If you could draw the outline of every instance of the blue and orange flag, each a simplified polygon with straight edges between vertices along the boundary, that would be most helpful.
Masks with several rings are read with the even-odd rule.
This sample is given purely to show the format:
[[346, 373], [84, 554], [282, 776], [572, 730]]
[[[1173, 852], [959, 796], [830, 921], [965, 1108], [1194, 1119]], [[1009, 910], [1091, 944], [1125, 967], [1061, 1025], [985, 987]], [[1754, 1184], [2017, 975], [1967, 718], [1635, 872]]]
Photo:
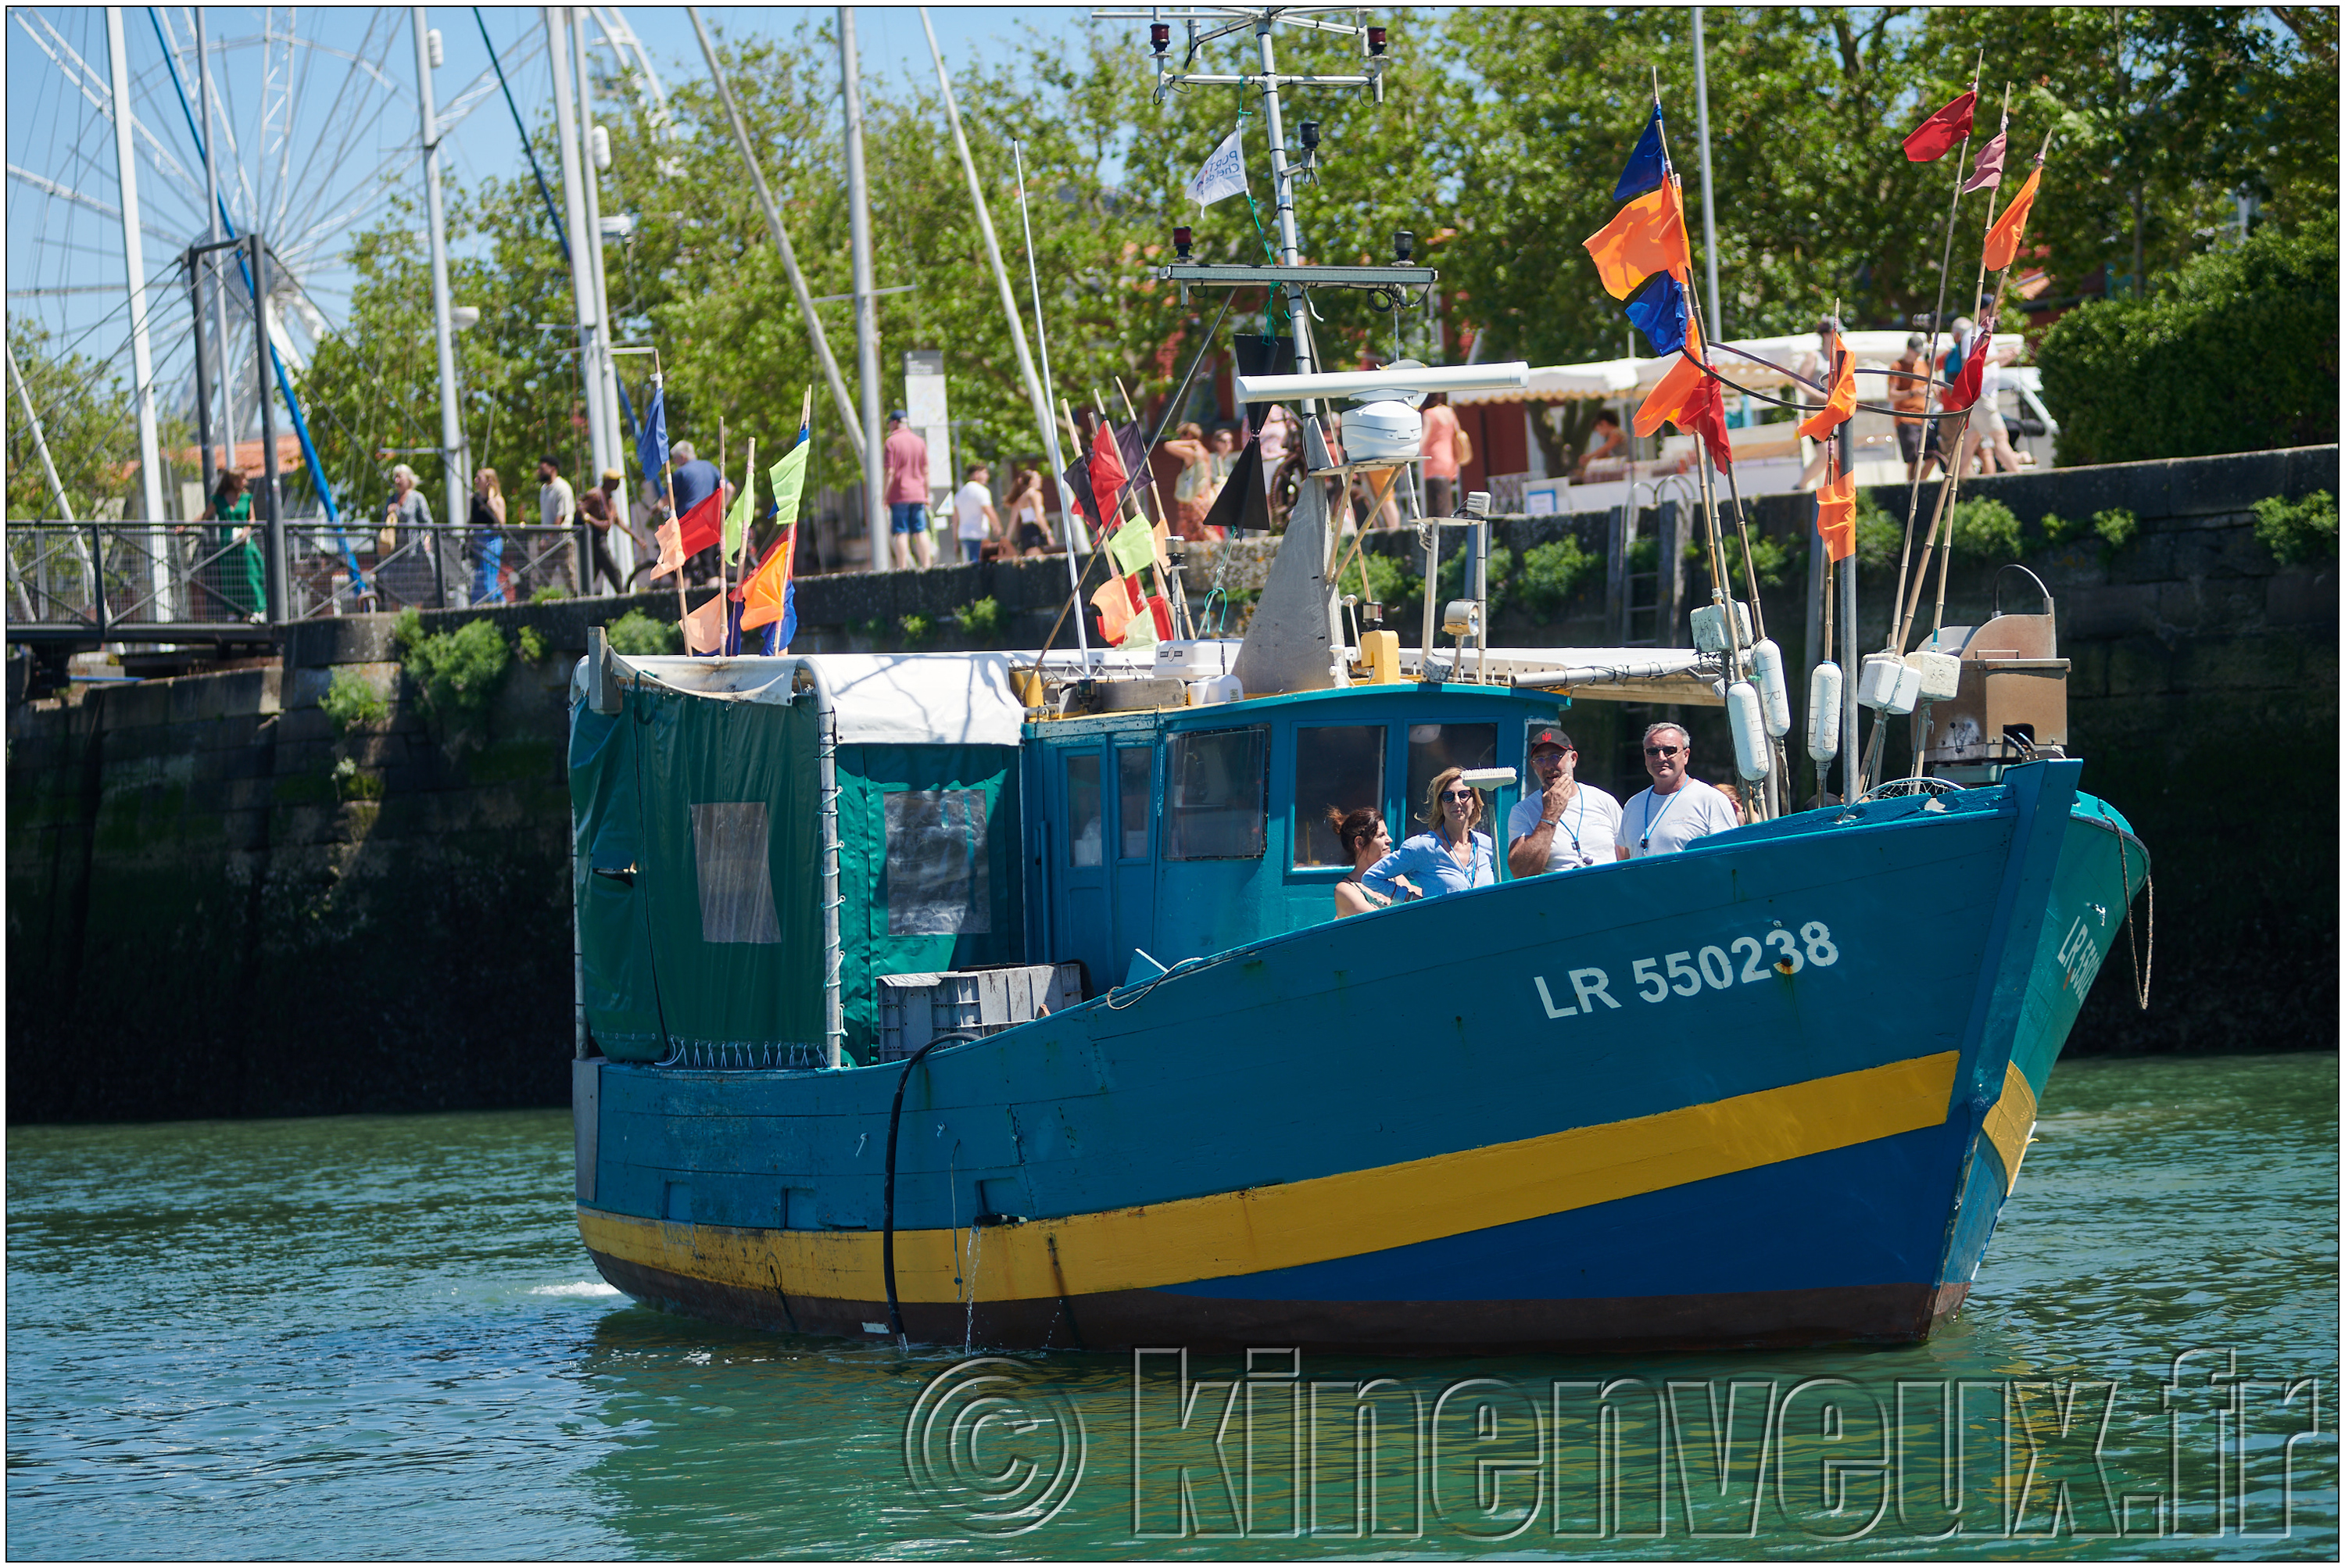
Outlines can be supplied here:
[[1613, 199], [1622, 203], [1661, 186], [1668, 172], [1663, 142], [1663, 119], [1661, 108], [1657, 103], [1619, 178]]
[[1655, 357], [1680, 351], [1688, 341], [1689, 306], [1684, 282], [1670, 272], [1656, 273], [1629, 302], [1624, 312], [1632, 324], [1643, 332]]
[[794, 563], [797, 518], [810, 446], [810, 425], [803, 422], [792, 450], [771, 468], [769, 478], [775, 494], [776, 521], [783, 532], [754, 575], [745, 583], [740, 624], [744, 632], [778, 623], [778, 628], [768, 636], [764, 652], [777, 653], [787, 649], [796, 631]]
[[1605, 289], [1616, 299], [1627, 299], [1647, 277], [1664, 270], [1683, 280], [1690, 270], [1690, 248], [1684, 222], [1680, 183], [1672, 176], [1659, 188], [1625, 205], [1609, 224], [1583, 242], [1597, 266]]

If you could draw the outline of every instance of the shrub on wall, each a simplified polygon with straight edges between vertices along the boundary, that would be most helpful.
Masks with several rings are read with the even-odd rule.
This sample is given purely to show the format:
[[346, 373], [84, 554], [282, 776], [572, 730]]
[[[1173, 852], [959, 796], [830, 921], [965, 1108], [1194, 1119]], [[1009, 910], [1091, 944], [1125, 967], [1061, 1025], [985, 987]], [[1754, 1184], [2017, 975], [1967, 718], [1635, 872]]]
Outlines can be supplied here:
[[2338, 440], [2338, 352], [2339, 243], [2336, 230], [2290, 233], [2267, 228], [2237, 247], [2197, 257], [2147, 296], [2092, 301], [2065, 315], [2046, 332], [2037, 350], [2045, 400], [2062, 425], [2057, 449], [2063, 465], [2161, 459], [2333, 443]]

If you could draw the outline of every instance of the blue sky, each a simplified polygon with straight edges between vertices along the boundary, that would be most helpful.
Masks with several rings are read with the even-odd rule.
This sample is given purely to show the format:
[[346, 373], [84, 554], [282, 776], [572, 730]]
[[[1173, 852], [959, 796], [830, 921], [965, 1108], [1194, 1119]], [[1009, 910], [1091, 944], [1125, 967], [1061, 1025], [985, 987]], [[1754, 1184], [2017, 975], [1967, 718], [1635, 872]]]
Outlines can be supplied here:
[[[291, 101], [289, 137], [262, 126], [266, 77], [289, 53], [263, 36], [282, 33], [289, 12], [221, 7], [207, 12], [218, 91], [243, 166], [228, 196], [237, 223], [312, 236], [311, 286], [323, 316], [338, 321], [345, 286], [333, 261], [348, 234], [369, 226], [383, 197], [382, 170], [407, 161], [417, 136], [414, 49], [406, 12], [319, 8], [292, 11], [302, 92]], [[112, 127], [92, 101], [108, 96], [104, 11], [87, 7], [11, 7], [6, 23], [6, 282], [11, 320], [28, 315], [50, 330], [54, 346], [71, 346], [129, 372], [120, 220], [99, 209], [120, 203]], [[158, 383], [168, 389], [185, 366], [186, 298], [175, 258], [204, 221], [200, 165], [158, 31], [174, 38], [192, 92], [192, 13], [176, 7], [125, 9], [125, 43], [136, 117], [142, 129], [138, 176]], [[1027, 30], [1080, 25], [1082, 8], [931, 6], [930, 16], [949, 66], [1006, 61]], [[550, 111], [553, 87], [540, 10], [486, 6], [480, 11], [523, 117], [533, 124]], [[933, 84], [933, 72], [916, 9], [858, 7], [857, 20], [863, 73], [872, 85]], [[522, 168], [520, 142], [503, 99], [491, 87], [449, 136], [442, 151], [448, 176], [465, 184]], [[699, 78], [706, 70], [688, 19], [680, 7], [633, 6], [622, 12], [666, 86]], [[427, 14], [445, 49], [433, 86], [442, 114], [489, 71], [489, 54], [470, 8], [435, 7]], [[829, 23], [832, 8], [714, 6], [701, 13], [718, 35], [789, 36], [805, 22]], [[398, 184], [420, 192], [420, 173], [411, 168]], [[279, 149], [267, 168], [257, 168], [264, 143]]]

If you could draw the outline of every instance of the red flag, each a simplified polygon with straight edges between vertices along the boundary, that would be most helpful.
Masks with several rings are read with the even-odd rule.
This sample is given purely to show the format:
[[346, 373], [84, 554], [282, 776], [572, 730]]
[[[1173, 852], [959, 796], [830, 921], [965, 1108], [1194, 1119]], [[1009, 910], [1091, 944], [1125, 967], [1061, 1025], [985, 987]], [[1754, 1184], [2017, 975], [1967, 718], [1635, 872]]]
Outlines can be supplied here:
[[1174, 635], [1171, 610], [1168, 603], [1162, 596], [1147, 596], [1146, 605], [1160, 641], [1170, 641]]
[[1626, 204], [1605, 227], [1582, 243], [1597, 265], [1603, 286], [1615, 299], [1625, 299], [1648, 277], [1665, 270], [1682, 281], [1690, 263], [1680, 182], [1673, 178], [1660, 188]]
[[1836, 563], [1854, 553], [1854, 479], [1853, 473], [1844, 473], [1818, 491], [1817, 529], [1826, 546], [1828, 559]]
[[1951, 412], [1969, 409], [1978, 399], [1988, 352], [1991, 348], [1991, 333], [1983, 330], [1974, 335], [1967, 347], [1962, 367], [1952, 385], [1941, 394], [1942, 406]]
[[1089, 476], [1103, 534], [1113, 532], [1117, 524], [1119, 504], [1128, 476], [1112, 428], [1105, 419], [1101, 419], [1095, 429], [1093, 448], [1091, 454]]
[[1713, 463], [1722, 471], [1731, 467], [1731, 453], [1721, 384], [1715, 377], [1706, 377], [1701, 390], [1679, 423], [1680, 428], [1700, 434]]
[[2002, 270], [2011, 265], [2023, 237], [2043, 170], [2039, 163], [2030, 173], [2020, 191], [2005, 212], [1997, 219], [1985, 239], [1984, 257], [1986, 270]]
[[1635, 433], [1641, 436], [1650, 435], [1667, 422], [1684, 426], [1688, 422], [1681, 416], [1693, 407], [1709, 380], [1700, 362], [1688, 353], [1681, 353], [1638, 409], [1633, 421]]
[[678, 520], [680, 546], [683, 555], [689, 556], [718, 545], [722, 539], [722, 491], [720, 487], [687, 511]]
[[1817, 440], [1826, 439], [1837, 427], [1852, 417], [1854, 410], [1854, 392], [1853, 358], [1844, 347], [1836, 351], [1834, 374], [1826, 404], [1802, 423], [1797, 432], [1800, 435]]
[[1966, 91], [1932, 116], [1903, 140], [1903, 150], [1910, 162], [1934, 162], [1971, 133], [1976, 93], [1973, 90]]
[[793, 565], [795, 533], [794, 525], [768, 554], [744, 586], [744, 611], [740, 622], [745, 632], [771, 623], [781, 617]]

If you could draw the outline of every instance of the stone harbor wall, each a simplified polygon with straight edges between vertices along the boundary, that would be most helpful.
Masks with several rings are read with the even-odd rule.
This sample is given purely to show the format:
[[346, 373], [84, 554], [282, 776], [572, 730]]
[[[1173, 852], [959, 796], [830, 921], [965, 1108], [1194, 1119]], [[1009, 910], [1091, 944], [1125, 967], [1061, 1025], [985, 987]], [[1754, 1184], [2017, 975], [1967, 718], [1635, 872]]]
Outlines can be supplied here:
[[[566, 881], [565, 686], [590, 627], [634, 609], [673, 622], [673, 593], [424, 616], [428, 632], [486, 622], [508, 657], [468, 714], [427, 714], [401, 666], [389, 616], [353, 617], [300, 626], [272, 667], [73, 689], [58, 699], [12, 700], [7, 716], [7, 1109], [13, 1121], [293, 1115], [563, 1104], [572, 1041], [571, 922]], [[2129, 815], [2155, 856], [2158, 918], [2151, 1009], [2134, 1009], [2128, 955], [2113, 951], [2070, 1048], [2078, 1052], [2333, 1048], [2336, 1043], [2338, 606], [2335, 558], [2281, 568], [2254, 536], [2253, 502], [2338, 488], [2336, 448], [1973, 481], [2025, 521], [2129, 509], [2138, 531], [2117, 548], [2094, 536], [2024, 556], [2055, 594], [2085, 783]], [[806, 580], [799, 593], [803, 650], [1036, 646], [1068, 601], [1066, 564], [1058, 558]], [[1609, 644], [1644, 587], [1602, 516], [1502, 521], [1497, 640], [1521, 646]], [[1785, 554], [1780, 582], [1761, 594], [1769, 629], [1796, 662], [1802, 655], [1809, 500], [1772, 497], [1752, 508], [1759, 533]], [[1636, 734], [1667, 710], [1584, 701], [1568, 716], [1589, 776], [1624, 795], [1642, 784]], [[1271, 554], [1268, 541], [1191, 552], [1192, 603], [1218, 585], [1238, 629]], [[1368, 586], [1389, 595], [1390, 623], [1414, 641], [1411, 535], [1368, 535]], [[1990, 607], [1994, 571], [1959, 557], [1948, 590], [1948, 622], [1974, 624]], [[1716, 710], [1686, 709], [1701, 775], [1722, 778], [1729, 753]], [[1861, 576], [1863, 640], [1881, 641], [1894, 563]], [[1709, 596], [1692, 567], [1681, 605]]]

